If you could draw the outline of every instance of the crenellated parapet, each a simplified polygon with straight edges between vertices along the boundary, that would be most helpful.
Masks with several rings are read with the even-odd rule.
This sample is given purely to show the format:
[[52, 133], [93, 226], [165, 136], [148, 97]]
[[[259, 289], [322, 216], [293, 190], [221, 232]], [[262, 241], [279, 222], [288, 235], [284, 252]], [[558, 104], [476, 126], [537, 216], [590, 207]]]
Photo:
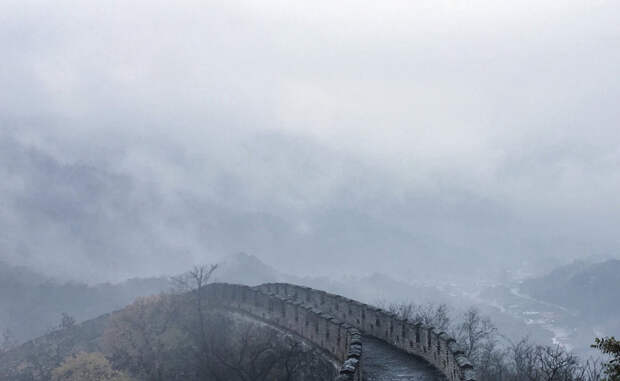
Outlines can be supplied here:
[[319, 348], [329, 357], [341, 364], [337, 381], [361, 381], [362, 339], [358, 328], [341, 320], [333, 314], [312, 304], [292, 296], [260, 287], [251, 287], [242, 285], [221, 283], [208, 284], [205, 290], [209, 303], [244, 313], [273, 325], [294, 333]]
[[329, 314], [339, 320], [357, 329], [362, 333], [382, 340], [408, 353], [423, 358], [444, 374], [449, 381], [475, 381], [475, 376], [472, 365], [453, 339], [446, 332], [439, 332], [432, 327], [401, 319], [397, 316], [389, 312], [370, 305], [327, 292], [306, 287], [283, 283], [271, 283], [262, 285], [256, 287], [264, 292], [304, 303], [308, 306]]

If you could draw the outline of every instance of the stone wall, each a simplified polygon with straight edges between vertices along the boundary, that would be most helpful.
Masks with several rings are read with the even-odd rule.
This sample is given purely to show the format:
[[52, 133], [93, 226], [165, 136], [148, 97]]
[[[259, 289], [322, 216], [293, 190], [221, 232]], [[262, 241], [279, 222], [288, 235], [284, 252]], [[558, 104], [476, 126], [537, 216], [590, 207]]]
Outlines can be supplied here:
[[295, 333], [319, 348], [329, 357], [341, 364], [337, 381], [361, 381], [362, 371], [360, 360], [362, 355], [362, 343], [359, 329], [339, 319], [331, 313], [289, 295], [276, 286], [271, 289], [263, 287], [252, 287], [234, 284], [214, 283], [207, 286], [206, 291], [209, 302], [218, 306], [242, 312], [269, 323]]
[[409, 353], [423, 358], [442, 372], [449, 381], [471, 381], [476, 380], [472, 365], [456, 344], [455, 340], [444, 332], [439, 332], [431, 327], [400, 319], [395, 315], [381, 309], [333, 294], [318, 290], [284, 283], [272, 283], [255, 287], [271, 295], [277, 295], [287, 300], [303, 302], [308, 308], [314, 308], [330, 315], [365, 334], [382, 340]]

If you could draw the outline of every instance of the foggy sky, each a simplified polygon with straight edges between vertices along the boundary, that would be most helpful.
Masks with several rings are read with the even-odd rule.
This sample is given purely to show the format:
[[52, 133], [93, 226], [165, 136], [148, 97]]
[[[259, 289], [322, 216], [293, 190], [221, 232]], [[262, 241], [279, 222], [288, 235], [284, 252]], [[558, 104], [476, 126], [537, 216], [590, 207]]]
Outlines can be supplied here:
[[1, 2], [0, 8], [0, 260], [29, 266], [55, 276], [93, 281], [182, 271], [193, 263], [214, 261], [227, 254], [244, 250], [285, 271], [306, 275], [333, 275], [383, 271], [405, 279], [420, 269], [427, 275], [442, 269], [455, 275], [535, 264], [555, 263], [593, 255], [618, 257], [620, 212], [620, 4], [612, 1], [340, 1], [183, 1], [172, 3], [161, 1], [20, 1]]

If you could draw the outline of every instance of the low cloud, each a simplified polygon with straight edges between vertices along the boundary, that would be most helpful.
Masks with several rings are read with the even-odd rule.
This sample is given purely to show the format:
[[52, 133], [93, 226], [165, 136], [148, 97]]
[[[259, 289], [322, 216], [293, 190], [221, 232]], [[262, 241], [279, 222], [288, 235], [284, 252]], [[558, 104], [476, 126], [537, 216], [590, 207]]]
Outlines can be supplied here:
[[614, 46], [620, 31], [616, 21], [620, 7], [613, 2], [571, 2], [501, 3], [480, 0], [466, 4], [459, 1], [377, 4], [313, 2], [302, 6], [270, 1], [257, 6], [243, 2], [182, 2], [172, 7], [164, 2], [100, 3], [64, 2], [5, 2], [0, 8], [0, 46], [4, 59], [0, 79], [0, 172], [4, 180], [0, 188], [0, 259], [31, 266], [63, 277], [96, 280], [179, 271], [193, 263], [214, 260], [227, 253], [246, 250], [293, 273], [331, 274], [384, 271], [403, 277], [422, 264], [451, 273], [515, 267], [542, 257], [552, 262], [593, 255], [618, 255], [617, 227], [620, 201], [618, 108], [620, 53]]

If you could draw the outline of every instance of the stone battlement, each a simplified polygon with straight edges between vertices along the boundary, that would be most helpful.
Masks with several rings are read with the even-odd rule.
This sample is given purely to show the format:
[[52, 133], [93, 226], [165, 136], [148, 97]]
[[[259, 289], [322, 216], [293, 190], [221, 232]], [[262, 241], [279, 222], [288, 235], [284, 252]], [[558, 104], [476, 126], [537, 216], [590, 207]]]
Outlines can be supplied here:
[[283, 283], [272, 283], [253, 287], [229, 284], [215, 283], [207, 287], [208, 295], [215, 301], [227, 307], [241, 311], [288, 330], [307, 340], [323, 350], [330, 356], [342, 364], [338, 381], [361, 381], [363, 359], [362, 352], [362, 334], [374, 337], [415, 356], [423, 358], [444, 374], [449, 381], [475, 381], [472, 364], [459, 349], [455, 341], [444, 332], [438, 332], [433, 328], [401, 319], [395, 315], [376, 307], [337, 295], [306, 287]]
[[341, 364], [337, 381], [361, 381], [361, 368], [362, 346], [361, 335], [358, 329], [337, 319], [332, 315], [294, 298], [269, 292], [268, 290], [235, 284], [214, 283], [207, 286], [206, 290], [209, 302], [214, 302], [221, 306], [243, 312], [274, 325], [290, 331], [310, 342], [322, 350], [329, 357]]

